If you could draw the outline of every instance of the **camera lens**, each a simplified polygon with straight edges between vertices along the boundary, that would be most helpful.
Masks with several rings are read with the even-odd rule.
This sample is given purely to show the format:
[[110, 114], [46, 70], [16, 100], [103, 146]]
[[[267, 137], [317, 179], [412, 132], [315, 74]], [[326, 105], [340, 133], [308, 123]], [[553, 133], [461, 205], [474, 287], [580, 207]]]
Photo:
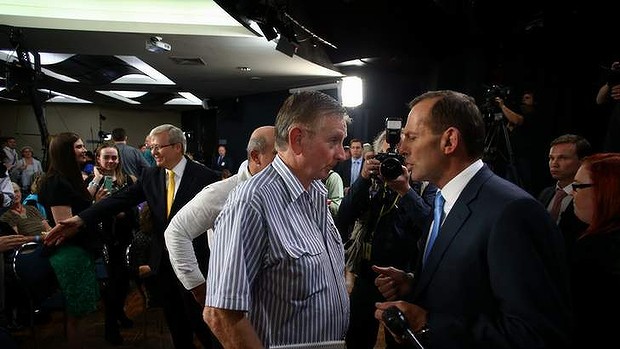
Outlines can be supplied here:
[[380, 168], [380, 172], [383, 177], [388, 180], [393, 180], [399, 177], [402, 173], [402, 166], [400, 161], [396, 158], [392, 157], [389, 157], [381, 162]]

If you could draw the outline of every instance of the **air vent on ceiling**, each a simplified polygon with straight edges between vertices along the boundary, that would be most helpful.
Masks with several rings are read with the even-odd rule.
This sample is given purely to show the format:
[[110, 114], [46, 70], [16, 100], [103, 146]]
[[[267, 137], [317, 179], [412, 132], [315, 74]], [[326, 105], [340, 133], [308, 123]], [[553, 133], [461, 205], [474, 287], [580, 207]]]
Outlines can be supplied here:
[[170, 56], [172, 57], [168, 57], [177, 64], [180, 65], [206, 65], [206, 63], [201, 59], [203, 58], [195, 57], [186, 57]]

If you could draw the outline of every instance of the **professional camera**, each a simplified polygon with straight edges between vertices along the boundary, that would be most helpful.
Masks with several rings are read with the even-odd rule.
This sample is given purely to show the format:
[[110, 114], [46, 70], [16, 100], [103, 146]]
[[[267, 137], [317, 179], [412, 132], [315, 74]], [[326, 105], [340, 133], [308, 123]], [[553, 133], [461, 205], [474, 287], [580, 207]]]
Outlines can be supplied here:
[[402, 168], [404, 161], [404, 157], [398, 153], [397, 147], [400, 142], [401, 138], [402, 119], [398, 118], [386, 118], [386, 142], [390, 145], [386, 153], [378, 153], [374, 158], [380, 161], [380, 174], [387, 180], [393, 180], [399, 177], [403, 173]]
[[481, 111], [484, 117], [497, 120], [501, 119], [503, 115], [498, 103], [496, 102], [496, 98], [498, 97], [505, 101], [509, 99], [511, 91], [509, 87], [494, 84], [486, 88], [483, 98], [484, 98], [483, 103], [481, 106]]

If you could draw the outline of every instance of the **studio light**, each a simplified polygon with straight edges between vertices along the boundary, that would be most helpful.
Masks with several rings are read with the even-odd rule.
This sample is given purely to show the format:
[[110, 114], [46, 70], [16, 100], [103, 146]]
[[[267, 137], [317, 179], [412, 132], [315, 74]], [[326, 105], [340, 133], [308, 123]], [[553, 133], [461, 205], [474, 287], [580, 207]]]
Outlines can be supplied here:
[[343, 78], [341, 82], [340, 91], [340, 95], [343, 106], [348, 107], [357, 107], [363, 103], [363, 81], [361, 78], [354, 76], [349, 76]]

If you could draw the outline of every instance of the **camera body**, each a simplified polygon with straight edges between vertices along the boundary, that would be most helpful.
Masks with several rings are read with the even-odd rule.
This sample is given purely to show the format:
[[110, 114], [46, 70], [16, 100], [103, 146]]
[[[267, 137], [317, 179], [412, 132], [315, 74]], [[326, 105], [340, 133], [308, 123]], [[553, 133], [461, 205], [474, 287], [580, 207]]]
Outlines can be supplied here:
[[483, 116], [489, 118], [489, 119], [500, 120], [503, 118], [503, 114], [499, 105], [496, 101], [498, 97], [505, 101], [509, 99], [511, 91], [510, 87], [494, 84], [485, 90], [483, 98], [484, 100], [481, 109]]
[[401, 139], [402, 119], [398, 118], [386, 118], [386, 142], [390, 145], [386, 153], [379, 153], [374, 156], [380, 163], [380, 174], [387, 180], [393, 180], [399, 177], [402, 173], [402, 167], [404, 163], [404, 157], [398, 153], [397, 147]]

